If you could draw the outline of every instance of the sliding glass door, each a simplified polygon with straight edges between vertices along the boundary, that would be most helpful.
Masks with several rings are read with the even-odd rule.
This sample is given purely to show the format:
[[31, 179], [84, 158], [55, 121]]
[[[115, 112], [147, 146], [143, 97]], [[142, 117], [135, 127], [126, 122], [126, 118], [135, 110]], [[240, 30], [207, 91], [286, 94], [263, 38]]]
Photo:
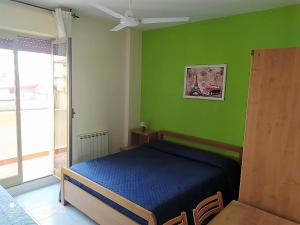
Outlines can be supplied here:
[[52, 56], [51, 54], [29, 51], [18, 51], [18, 60], [20, 89], [20, 101], [21, 123], [22, 127], [21, 131], [22, 137], [22, 150], [23, 182], [29, 181], [50, 175], [52, 175], [53, 171], [53, 106]]
[[55, 133], [54, 142], [54, 175], [60, 177], [61, 167], [68, 167], [69, 163], [69, 153], [68, 149], [69, 145], [69, 131], [68, 133], [70, 123], [69, 116], [69, 102], [70, 96], [69, 83], [69, 78], [68, 71], [69, 73], [68, 54], [68, 43], [65, 41], [56, 41], [53, 45], [53, 66], [54, 98], [54, 135]]
[[12, 186], [22, 182], [22, 162], [21, 157], [22, 149], [21, 151], [20, 122], [20, 111], [19, 92], [18, 71], [15, 63], [17, 60], [17, 52], [13, 48], [13, 41], [4, 39], [0, 39], [0, 44], [0, 135], [1, 139], [0, 144], [0, 183], [5, 186]]
[[71, 126], [70, 115], [70, 75], [69, 71], [70, 65], [68, 55], [68, 41], [57, 42], [29, 37], [17, 36], [11, 40], [0, 38], [0, 135], [1, 139], [0, 144], [0, 184], [7, 187], [50, 175], [54, 175], [59, 176], [61, 167], [65, 167], [69, 165], [69, 149], [71, 141], [69, 131]]

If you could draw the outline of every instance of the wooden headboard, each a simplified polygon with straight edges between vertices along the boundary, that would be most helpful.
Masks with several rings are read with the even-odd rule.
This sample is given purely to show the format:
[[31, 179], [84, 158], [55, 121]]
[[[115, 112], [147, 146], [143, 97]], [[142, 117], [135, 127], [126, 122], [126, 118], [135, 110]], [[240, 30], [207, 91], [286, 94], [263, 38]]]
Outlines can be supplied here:
[[215, 141], [197, 137], [193, 136], [191, 136], [175, 132], [163, 130], [160, 130], [158, 133], [158, 139], [163, 139], [164, 137], [168, 137], [183, 141], [209, 146], [219, 148], [225, 150], [229, 152], [239, 153], [239, 157], [238, 158], [227, 156], [236, 160], [241, 163], [242, 162], [243, 148], [244, 147], [229, 144]]

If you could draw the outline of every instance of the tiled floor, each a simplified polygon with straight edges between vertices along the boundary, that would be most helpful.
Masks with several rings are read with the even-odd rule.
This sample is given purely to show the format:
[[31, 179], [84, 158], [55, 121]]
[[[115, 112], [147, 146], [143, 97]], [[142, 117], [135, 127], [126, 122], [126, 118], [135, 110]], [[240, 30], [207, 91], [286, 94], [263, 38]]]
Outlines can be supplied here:
[[40, 225], [96, 225], [96, 223], [87, 217], [79, 211], [70, 205], [63, 206], [58, 202], [59, 190], [60, 190], [59, 183], [51, 186], [23, 194], [15, 197], [18, 202]]

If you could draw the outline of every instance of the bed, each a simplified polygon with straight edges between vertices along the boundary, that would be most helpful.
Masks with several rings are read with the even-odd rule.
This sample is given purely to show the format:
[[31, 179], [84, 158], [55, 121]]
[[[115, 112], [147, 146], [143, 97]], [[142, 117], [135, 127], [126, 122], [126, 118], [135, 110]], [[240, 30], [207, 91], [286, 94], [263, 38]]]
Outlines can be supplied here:
[[222, 192], [225, 204], [238, 196], [240, 169], [239, 163], [231, 158], [195, 149], [163, 140], [167, 136], [178, 139], [222, 148], [235, 152], [242, 153], [242, 148], [240, 147], [203, 139], [166, 131], [159, 131], [159, 140], [138, 147], [129, 151], [119, 153], [105, 157], [76, 164], [69, 169], [63, 167], [61, 181], [61, 204], [68, 202], [82, 211], [100, 224], [107, 225], [128, 225], [147, 224], [151, 225], [162, 224], [173, 217], [179, 215], [181, 211], [186, 211], [190, 220], [192, 210], [201, 200], [219, 191]]
[[26, 213], [22, 207], [18, 205], [18, 204], [11, 195], [9, 195], [7, 191], [2, 187], [0, 185], [0, 224], [3, 225], [37, 225], [37, 223]]

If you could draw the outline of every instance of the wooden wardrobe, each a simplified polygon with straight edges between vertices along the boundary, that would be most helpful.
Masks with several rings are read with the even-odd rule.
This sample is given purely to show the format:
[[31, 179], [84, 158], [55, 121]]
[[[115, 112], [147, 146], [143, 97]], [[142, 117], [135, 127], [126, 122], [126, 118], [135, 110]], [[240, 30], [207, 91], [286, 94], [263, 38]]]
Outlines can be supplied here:
[[246, 124], [240, 193], [240, 201], [296, 222], [300, 223], [300, 48], [258, 50], [253, 52], [252, 66]]

